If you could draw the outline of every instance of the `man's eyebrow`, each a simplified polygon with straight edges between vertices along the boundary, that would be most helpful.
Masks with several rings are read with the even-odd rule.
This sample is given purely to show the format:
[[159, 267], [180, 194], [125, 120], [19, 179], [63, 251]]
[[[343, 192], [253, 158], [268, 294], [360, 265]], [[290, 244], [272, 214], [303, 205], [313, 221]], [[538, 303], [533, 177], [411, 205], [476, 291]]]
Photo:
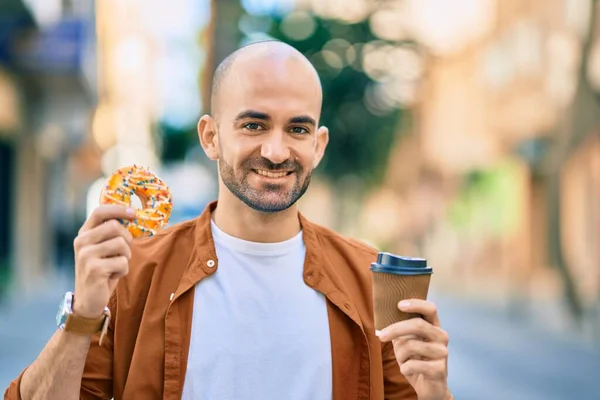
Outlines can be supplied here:
[[297, 116], [290, 119], [290, 123], [307, 124], [311, 125], [314, 127], [317, 125], [315, 119], [309, 116], [305, 115], [300, 115], [302, 116]]
[[[268, 121], [272, 118], [267, 114], [259, 111], [253, 110], [244, 110], [235, 116], [235, 121], [238, 121], [246, 119], [252, 119]], [[290, 119], [288, 123], [304, 124], [308, 124], [314, 126], [318, 125], [317, 124], [315, 119], [307, 115], [299, 115], [301, 116], [296, 116]]]
[[253, 110], [246, 110], [241, 112], [235, 117], [235, 121], [238, 121], [246, 119], [255, 119], [269, 121], [271, 118], [268, 114], [261, 112]]

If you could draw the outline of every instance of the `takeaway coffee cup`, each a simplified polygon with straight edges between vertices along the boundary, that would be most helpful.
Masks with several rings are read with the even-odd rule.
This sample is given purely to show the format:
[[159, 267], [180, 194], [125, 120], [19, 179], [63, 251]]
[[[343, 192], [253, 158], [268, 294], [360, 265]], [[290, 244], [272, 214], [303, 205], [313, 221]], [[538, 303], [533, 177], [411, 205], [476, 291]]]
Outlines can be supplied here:
[[416, 298], [425, 300], [427, 297], [432, 270], [425, 259], [404, 257], [385, 252], [379, 252], [376, 262], [372, 263], [370, 268], [372, 272], [375, 328], [379, 331], [392, 324], [409, 318], [420, 317], [419, 314], [404, 313], [398, 309], [398, 303], [402, 300]]

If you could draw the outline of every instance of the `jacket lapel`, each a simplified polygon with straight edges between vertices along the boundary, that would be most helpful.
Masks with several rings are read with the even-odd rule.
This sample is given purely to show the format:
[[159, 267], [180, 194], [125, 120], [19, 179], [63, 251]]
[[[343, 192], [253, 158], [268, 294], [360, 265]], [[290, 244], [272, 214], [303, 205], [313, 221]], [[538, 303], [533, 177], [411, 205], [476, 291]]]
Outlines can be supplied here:
[[322, 242], [313, 224], [300, 215], [300, 219], [306, 248], [306, 255], [304, 271], [304, 281], [310, 287], [326, 295], [330, 329], [333, 371], [333, 399], [369, 399], [370, 383], [370, 358], [368, 342], [363, 325], [351, 296], [349, 294], [339, 269], [344, 266], [333, 266], [327, 257], [327, 248]]

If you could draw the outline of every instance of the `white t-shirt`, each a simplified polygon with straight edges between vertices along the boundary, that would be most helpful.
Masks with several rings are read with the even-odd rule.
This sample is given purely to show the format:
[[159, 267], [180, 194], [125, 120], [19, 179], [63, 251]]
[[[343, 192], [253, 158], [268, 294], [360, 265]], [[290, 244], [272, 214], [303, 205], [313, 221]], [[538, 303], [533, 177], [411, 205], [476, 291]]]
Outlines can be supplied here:
[[235, 238], [221, 231], [213, 222], [212, 229], [219, 265], [217, 272], [197, 283], [195, 291], [190, 348], [182, 398], [186, 400], [237, 400], [241, 399], [332, 400], [332, 376], [331, 343], [325, 296], [307, 286], [303, 280], [305, 248], [301, 232], [293, 238], [279, 243], [254, 243]]

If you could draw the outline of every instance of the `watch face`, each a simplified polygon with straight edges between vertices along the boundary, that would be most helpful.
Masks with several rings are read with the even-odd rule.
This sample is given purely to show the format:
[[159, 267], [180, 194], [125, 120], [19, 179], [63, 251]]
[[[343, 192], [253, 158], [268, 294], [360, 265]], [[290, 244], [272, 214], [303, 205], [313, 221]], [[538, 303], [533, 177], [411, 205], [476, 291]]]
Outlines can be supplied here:
[[72, 292], [67, 292], [63, 298], [59, 306], [56, 318], [57, 327], [62, 330], [64, 329], [65, 325], [68, 315], [72, 313], [72, 300], [73, 296]]

